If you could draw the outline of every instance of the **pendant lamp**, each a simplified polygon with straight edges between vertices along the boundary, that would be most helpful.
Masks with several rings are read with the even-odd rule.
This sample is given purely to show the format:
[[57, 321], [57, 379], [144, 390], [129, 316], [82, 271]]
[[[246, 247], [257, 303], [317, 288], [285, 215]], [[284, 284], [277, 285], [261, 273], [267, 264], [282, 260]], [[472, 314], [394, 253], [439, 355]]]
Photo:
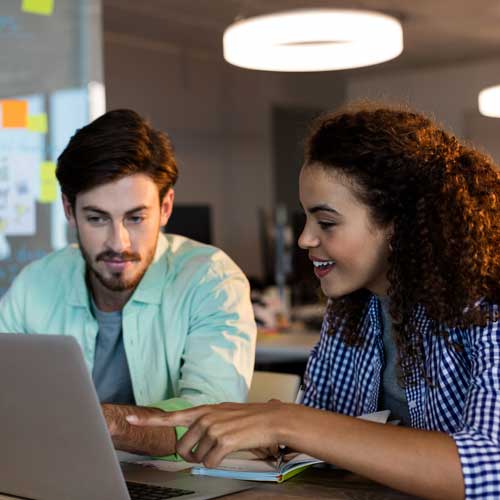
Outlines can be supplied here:
[[380, 63], [397, 57], [403, 51], [403, 34], [400, 22], [392, 16], [366, 10], [329, 9], [303, 9], [253, 17], [237, 21], [225, 30], [223, 38], [223, 48], [224, 58], [231, 64], [245, 68], [272, 71], [304, 72], [336, 70], [366, 66]]
[[486, 116], [493, 117], [500, 117], [500, 84], [495, 86], [489, 87], [484, 89], [479, 93], [478, 100], [478, 104], [480, 113]]

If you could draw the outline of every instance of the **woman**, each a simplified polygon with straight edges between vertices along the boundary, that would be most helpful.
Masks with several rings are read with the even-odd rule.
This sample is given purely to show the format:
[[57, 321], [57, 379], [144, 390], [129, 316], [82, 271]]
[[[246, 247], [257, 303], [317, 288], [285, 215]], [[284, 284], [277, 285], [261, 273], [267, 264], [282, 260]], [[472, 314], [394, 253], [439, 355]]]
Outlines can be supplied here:
[[[136, 423], [152, 425], [187, 425], [190, 429], [178, 443], [178, 452], [187, 460], [215, 467], [226, 454], [235, 450], [285, 445], [409, 493], [430, 498], [500, 498], [500, 329], [497, 305], [500, 301], [500, 176], [489, 158], [461, 144], [422, 115], [403, 110], [366, 107], [323, 116], [316, 123], [306, 143], [305, 162], [300, 175], [300, 198], [307, 219], [298, 244], [308, 252], [322, 289], [329, 299], [320, 341], [311, 354], [306, 373], [304, 406], [273, 402], [262, 404], [203, 406]], [[383, 425], [352, 418], [360, 414], [388, 408], [403, 424], [399, 426]]]

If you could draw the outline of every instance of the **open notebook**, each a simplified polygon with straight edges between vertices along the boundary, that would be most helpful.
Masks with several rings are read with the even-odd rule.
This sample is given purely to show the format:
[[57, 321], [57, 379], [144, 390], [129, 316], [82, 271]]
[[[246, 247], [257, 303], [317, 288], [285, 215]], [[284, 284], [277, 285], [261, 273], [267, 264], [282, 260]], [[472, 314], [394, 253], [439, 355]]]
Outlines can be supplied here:
[[237, 452], [227, 456], [217, 468], [206, 468], [202, 466], [196, 466], [191, 469], [191, 473], [195, 475], [203, 475], [224, 478], [237, 478], [245, 480], [259, 481], [282, 482], [292, 477], [312, 465], [323, 461], [305, 454], [295, 453], [291, 453], [287, 455], [281, 465], [278, 464], [276, 459], [266, 460], [259, 459], [250, 452]]
[[[309, 467], [323, 461], [302, 453], [291, 453], [287, 455], [280, 466], [277, 459], [267, 460], [259, 459], [249, 451], [233, 453], [227, 456], [217, 468], [207, 468], [200, 465], [195, 465], [191, 470], [191, 474], [235, 479], [259, 481], [282, 482], [294, 476]], [[360, 416], [362, 419], [385, 424], [390, 414], [390, 410], [386, 410]]]

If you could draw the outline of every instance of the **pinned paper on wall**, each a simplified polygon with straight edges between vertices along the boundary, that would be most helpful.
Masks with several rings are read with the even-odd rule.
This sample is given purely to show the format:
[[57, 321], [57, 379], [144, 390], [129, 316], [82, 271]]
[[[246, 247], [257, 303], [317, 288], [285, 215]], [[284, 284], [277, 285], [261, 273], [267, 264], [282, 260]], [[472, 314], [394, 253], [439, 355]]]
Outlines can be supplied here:
[[56, 166], [55, 162], [45, 161], [40, 164], [40, 188], [38, 200], [41, 203], [51, 203], [57, 200], [58, 190], [57, 181], [55, 173]]
[[2, 222], [4, 222], [0, 220], [0, 260], [4, 260], [10, 257], [11, 255], [11, 248], [7, 239], [3, 233], [1, 232], [2, 228]]
[[27, 127], [29, 131], [46, 134], [48, 130], [48, 122], [46, 113], [41, 113], [34, 115], [29, 115], [28, 118]]
[[[9, 201], [8, 196], [10, 188], [10, 177], [9, 158], [6, 156], [1, 156], [0, 159], [0, 220], [8, 221], [8, 216], [7, 209], [8, 211]], [[7, 228], [7, 226], [4, 226], [4, 233]]]
[[35, 199], [37, 187], [35, 179], [38, 162], [36, 156], [26, 155], [0, 156], [0, 216], [2, 232], [8, 236], [27, 236], [35, 234], [36, 228], [36, 210]]
[[47, 16], [52, 15], [54, 8], [54, 0], [22, 0], [21, 10], [27, 13], [41, 15], [45, 15]]
[[2, 112], [2, 127], [7, 128], [26, 128], [28, 124], [28, 102], [25, 100], [4, 100], [0, 101]]

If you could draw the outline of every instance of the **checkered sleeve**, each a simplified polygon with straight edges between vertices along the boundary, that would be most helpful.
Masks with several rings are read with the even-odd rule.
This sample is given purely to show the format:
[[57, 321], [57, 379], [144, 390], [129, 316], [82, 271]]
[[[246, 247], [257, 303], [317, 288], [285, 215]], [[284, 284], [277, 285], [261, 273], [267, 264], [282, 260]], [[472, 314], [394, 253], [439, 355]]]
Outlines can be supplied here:
[[491, 500], [500, 498], [500, 325], [498, 321], [483, 328], [477, 327], [471, 330], [471, 360], [472, 380], [465, 404], [462, 429], [452, 435], [458, 449], [464, 478], [466, 499], [474, 499]]

